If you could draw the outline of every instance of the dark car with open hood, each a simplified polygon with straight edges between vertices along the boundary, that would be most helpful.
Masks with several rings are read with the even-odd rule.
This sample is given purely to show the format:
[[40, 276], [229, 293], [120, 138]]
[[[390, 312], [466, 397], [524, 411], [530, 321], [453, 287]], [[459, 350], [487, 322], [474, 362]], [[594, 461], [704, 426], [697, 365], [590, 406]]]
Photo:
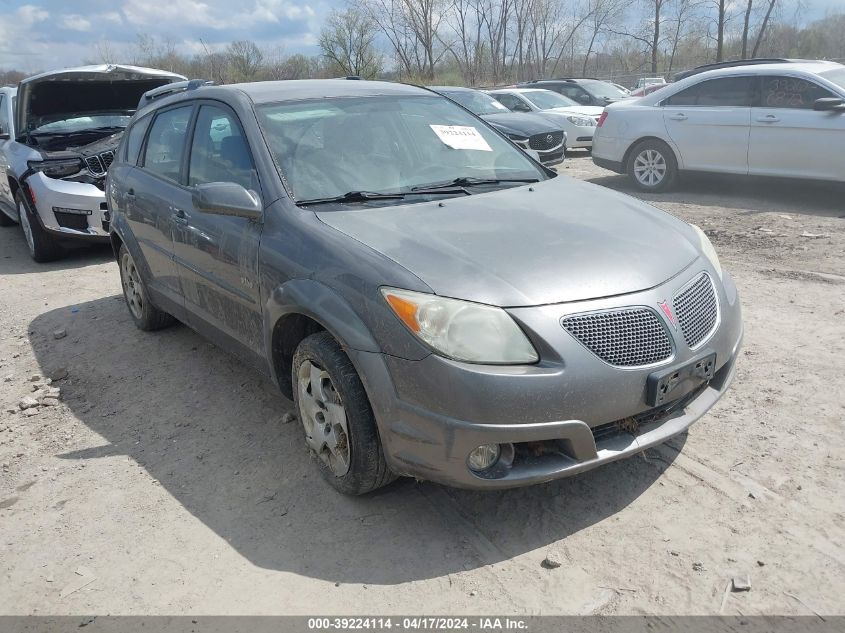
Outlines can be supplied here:
[[52, 71], [24, 79], [17, 87], [0, 89], [0, 225], [20, 224], [31, 255], [36, 261], [48, 261], [61, 255], [62, 244], [70, 240], [108, 241], [110, 219], [103, 192], [105, 178], [124, 130], [135, 111], [142, 94], [185, 77], [161, 70], [119, 65], [98, 65]]
[[342, 492], [361, 495], [401, 474], [478, 490], [521, 486], [571, 475], [634, 454], [683, 432], [724, 394], [731, 381], [743, 331], [737, 289], [703, 231], [632, 197], [560, 175], [540, 165], [478, 117], [443, 96], [415, 86], [356, 80], [306, 80], [192, 87], [152, 100], [138, 111], [121, 144], [106, 180], [113, 244], [129, 314], [139, 329], [156, 330], [179, 319], [272, 378], [294, 403], [304, 440], [326, 480]]

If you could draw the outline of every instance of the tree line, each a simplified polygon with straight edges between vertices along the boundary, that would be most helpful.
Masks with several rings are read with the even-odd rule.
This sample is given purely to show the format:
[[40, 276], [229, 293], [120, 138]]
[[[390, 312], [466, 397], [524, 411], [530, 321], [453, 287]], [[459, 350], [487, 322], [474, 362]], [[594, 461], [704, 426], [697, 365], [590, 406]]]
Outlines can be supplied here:
[[[165, 69], [194, 78], [207, 78], [219, 83], [267, 80], [333, 77], [349, 75], [415, 82], [489, 86], [544, 77], [593, 76], [632, 86], [641, 75], [671, 76], [674, 72], [708, 62], [751, 57], [791, 57], [845, 60], [845, 13], [836, 13], [803, 25], [800, 4], [783, 0], [362, 0], [329, 14], [319, 34], [319, 55], [287, 54], [280, 48], [264, 48], [247, 39], [220, 46], [200, 40], [201, 50], [188, 55], [171, 39], [139, 34], [134, 46], [119, 48], [102, 38], [90, 63], [128, 63]], [[17, 82], [24, 73], [0, 70], [0, 84]]]

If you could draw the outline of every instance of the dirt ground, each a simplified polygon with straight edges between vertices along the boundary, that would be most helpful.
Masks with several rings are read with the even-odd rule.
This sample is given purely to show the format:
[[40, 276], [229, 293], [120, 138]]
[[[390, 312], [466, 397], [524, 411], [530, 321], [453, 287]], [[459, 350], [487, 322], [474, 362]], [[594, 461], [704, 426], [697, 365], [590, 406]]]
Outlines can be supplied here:
[[[297, 422], [282, 421], [292, 405], [267, 382], [181, 325], [152, 335], [135, 330], [119, 294], [118, 272], [107, 249], [82, 250], [50, 266], [31, 262], [18, 227], [0, 231], [0, 614], [401, 614], [406, 613], [523, 614], [829, 614], [845, 612], [845, 190], [837, 186], [703, 177], [687, 180], [676, 193], [648, 197], [650, 202], [707, 230], [741, 292], [747, 333], [735, 383], [728, 395], [686, 435], [644, 455], [555, 483], [505, 492], [474, 493], [404, 479], [367, 498], [344, 498], [323, 483], [308, 455]], [[632, 193], [626, 179], [595, 167], [585, 154], [562, 165], [561, 173]], [[59, 387], [59, 402], [20, 412], [20, 400]], [[750, 577], [750, 592], [726, 592], [732, 577]], [[49, 385], [32, 376], [52, 376], [63, 367], [68, 376]], [[540, 565], [548, 555], [562, 564], [554, 570]]]

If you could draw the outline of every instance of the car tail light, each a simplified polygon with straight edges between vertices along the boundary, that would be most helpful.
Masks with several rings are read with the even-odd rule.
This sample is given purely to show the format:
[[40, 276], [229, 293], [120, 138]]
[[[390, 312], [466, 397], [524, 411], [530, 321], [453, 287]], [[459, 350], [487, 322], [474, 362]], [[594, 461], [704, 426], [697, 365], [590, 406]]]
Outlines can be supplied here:
[[606, 110], [601, 113], [596, 123], [597, 127], [602, 127], [603, 124], [607, 118], [608, 114]]

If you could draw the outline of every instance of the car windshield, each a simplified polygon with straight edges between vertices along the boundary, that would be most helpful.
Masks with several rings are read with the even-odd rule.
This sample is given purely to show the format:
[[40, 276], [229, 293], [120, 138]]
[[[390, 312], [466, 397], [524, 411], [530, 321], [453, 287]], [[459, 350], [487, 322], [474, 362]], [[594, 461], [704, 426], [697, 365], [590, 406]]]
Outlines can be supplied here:
[[444, 195], [450, 192], [443, 186], [454, 181], [453, 195], [467, 195], [466, 181], [484, 182], [495, 187], [516, 186], [518, 180], [541, 181], [548, 178], [538, 165], [475, 117], [444, 97], [432, 95], [327, 98], [258, 105], [256, 109], [267, 143], [286, 182], [298, 203], [342, 196], [354, 192], [370, 194], [405, 194], [417, 196], [416, 190], [440, 186]]
[[547, 110], [557, 108], [579, 107], [579, 104], [573, 100], [554, 92], [546, 90], [533, 91], [520, 94], [541, 110]]
[[582, 86], [595, 97], [611, 99], [622, 99], [628, 96], [611, 84], [600, 80], [595, 80], [593, 81], [584, 81]]
[[55, 120], [35, 128], [30, 132], [37, 133], [45, 133], [58, 134], [79, 132], [93, 129], [104, 128], [125, 128], [132, 116], [128, 114], [75, 115], [69, 115], [66, 119]]
[[507, 108], [489, 95], [478, 91], [449, 91], [443, 90], [442, 94], [457, 102], [477, 115], [504, 113], [510, 112]]
[[841, 88], [845, 90], [845, 68], [840, 68], [838, 69], [819, 73], [821, 77], [822, 77], [835, 84]]

